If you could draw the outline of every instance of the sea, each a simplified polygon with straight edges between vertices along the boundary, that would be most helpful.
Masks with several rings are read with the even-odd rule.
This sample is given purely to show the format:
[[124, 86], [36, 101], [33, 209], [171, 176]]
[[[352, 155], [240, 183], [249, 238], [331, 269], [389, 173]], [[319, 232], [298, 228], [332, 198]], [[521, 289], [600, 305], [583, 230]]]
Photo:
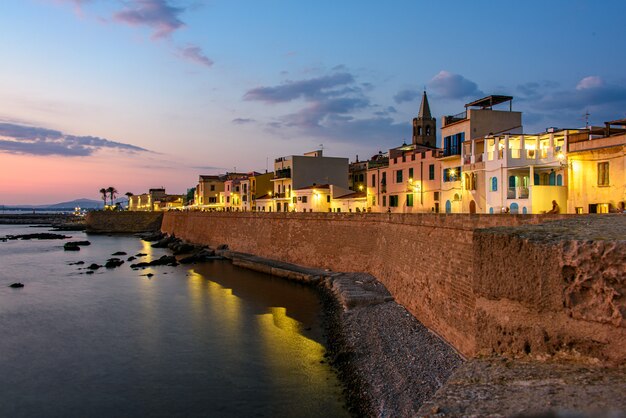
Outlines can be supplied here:
[[[321, 300], [315, 290], [307, 286], [236, 267], [227, 261], [217, 260], [194, 265], [162, 266], [133, 270], [128, 261], [118, 268], [100, 268], [93, 274], [85, 274], [90, 263], [104, 264], [116, 252], [126, 252], [122, 259], [144, 252], [135, 262], [146, 261], [171, 253], [166, 249], [153, 249], [149, 243], [132, 236], [87, 235], [83, 232], [57, 232], [72, 237], [64, 240], [18, 240], [0, 241], [0, 417], [349, 417], [339, 380], [326, 360]], [[46, 228], [0, 224], [0, 236], [47, 232]], [[63, 243], [72, 240], [87, 240], [92, 243], [77, 252], [64, 251]], [[9, 288], [14, 281], [24, 283], [24, 288]]]

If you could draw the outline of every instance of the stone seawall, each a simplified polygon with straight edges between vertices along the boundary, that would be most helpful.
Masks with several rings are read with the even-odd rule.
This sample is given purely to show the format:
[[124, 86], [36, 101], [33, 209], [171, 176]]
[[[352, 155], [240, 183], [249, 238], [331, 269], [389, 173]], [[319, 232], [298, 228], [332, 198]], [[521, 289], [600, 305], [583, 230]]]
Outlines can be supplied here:
[[[466, 356], [494, 353], [516, 356], [548, 357], [562, 354], [604, 363], [623, 364], [626, 358], [624, 350], [614, 345], [624, 341], [624, 327], [616, 325], [617, 319], [602, 322], [574, 313], [595, 306], [595, 302], [568, 307], [566, 288], [571, 285], [563, 271], [583, 277], [587, 267], [608, 261], [604, 253], [590, 252], [585, 267], [567, 262], [576, 258], [570, 238], [546, 249], [541, 241], [518, 237], [519, 242], [509, 245], [500, 242], [502, 235], [488, 228], [532, 225], [555, 219], [571, 218], [574, 223], [583, 218], [563, 216], [350, 214], [302, 213], [235, 213], [169, 212], [164, 215], [162, 230], [191, 242], [214, 245], [226, 243], [233, 250], [306, 266], [348, 272], [367, 272], [380, 280], [397, 300], [423, 323], [451, 343]], [[610, 239], [606, 245], [619, 248], [611, 263], [617, 263], [626, 243]], [[624, 300], [614, 295], [614, 311], [624, 312]], [[569, 249], [570, 253], [559, 252], [558, 248]], [[623, 285], [624, 277], [613, 280]], [[558, 323], [552, 319], [557, 316], [564, 320]], [[605, 305], [595, 310], [606, 310]], [[547, 308], [552, 316], [546, 316]]]
[[152, 231], [158, 231], [161, 226], [163, 216], [163, 212], [151, 212], [113, 211], [94, 211], [88, 213], [85, 220], [86, 228], [87, 232], [96, 233], [134, 233]]

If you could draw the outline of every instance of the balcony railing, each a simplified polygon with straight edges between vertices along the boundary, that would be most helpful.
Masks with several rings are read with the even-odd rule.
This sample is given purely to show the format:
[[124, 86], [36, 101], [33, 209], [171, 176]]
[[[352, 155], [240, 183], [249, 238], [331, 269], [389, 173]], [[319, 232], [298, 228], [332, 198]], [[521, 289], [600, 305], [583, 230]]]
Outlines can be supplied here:
[[509, 187], [507, 190], [507, 199], [527, 199], [529, 196], [529, 189], [526, 187]]
[[291, 170], [290, 168], [286, 168], [284, 169], [280, 169], [275, 171], [274, 178], [275, 179], [291, 178]]
[[445, 125], [448, 125], [459, 121], [464, 120], [467, 118], [467, 111], [465, 111], [458, 114], [454, 115], [445, 116], [444, 121]]

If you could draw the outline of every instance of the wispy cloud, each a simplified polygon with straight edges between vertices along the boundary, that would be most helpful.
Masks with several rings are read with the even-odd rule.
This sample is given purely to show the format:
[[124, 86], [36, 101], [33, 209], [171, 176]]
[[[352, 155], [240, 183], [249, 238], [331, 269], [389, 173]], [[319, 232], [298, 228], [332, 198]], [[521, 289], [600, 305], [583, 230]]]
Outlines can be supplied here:
[[200, 47], [195, 45], [190, 45], [179, 49], [179, 52], [183, 58], [190, 61], [207, 67], [211, 67], [214, 63], [212, 60], [205, 55]]
[[444, 70], [442, 70], [430, 80], [429, 85], [436, 93], [440, 97], [446, 99], [464, 99], [470, 97], [475, 97], [484, 96], [484, 94], [478, 87], [476, 83], [458, 74], [454, 74]]
[[412, 89], [405, 89], [400, 91], [394, 95], [393, 100], [398, 104], [400, 104], [404, 102], [409, 102], [414, 100], [420, 96], [420, 92], [418, 90]]
[[274, 86], [261, 86], [249, 90], [243, 95], [244, 100], [275, 104], [291, 102], [298, 100], [304, 101], [304, 106], [298, 111], [280, 116], [266, 125], [270, 128], [283, 131], [287, 128], [297, 129], [304, 134], [345, 142], [376, 142], [391, 138], [395, 143], [404, 131], [409, 132], [409, 124], [399, 124], [387, 115], [396, 111], [390, 106], [384, 107], [387, 111], [380, 111], [381, 106], [372, 103], [367, 94], [374, 87], [369, 83], [358, 83], [356, 76], [347, 71], [344, 66], [337, 66], [332, 73], [318, 77], [300, 80], [289, 80]]
[[[121, 8], [113, 12], [110, 17], [98, 17], [102, 20], [137, 27], [142, 27], [150, 29], [152, 33], [151, 38], [156, 41], [166, 39], [171, 39], [174, 33], [187, 25], [181, 17], [186, 11], [195, 8], [195, 2], [188, 6], [178, 5], [173, 5], [171, 0], [120, 0], [115, 2], [121, 4]], [[198, 45], [190, 44], [175, 49], [177, 56], [188, 61], [210, 68], [214, 63]], [[82, 14], [83, 7], [96, 0], [53, 0], [59, 3], [66, 3], [71, 5]]]
[[79, 156], [88, 156], [101, 149], [110, 149], [128, 152], [147, 152], [148, 150], [137, 146], [92, 136], [78, 136], [65, 134], [60, 131], [39, 127], [0, 122], [0, 152], [5, 152], [19, 154], [42, 155]]
[[145, 26], [150, 27], [153, 31], [153, 39], [168, 37], [175, 31], [185, 25], [183, 21], [178, 17], [186, 9], [182, 7], [175, 7], [171, 5], [165, 0], [131, 0], [124, 8], [113, 15], [115, 21], [133, 26]]
[[238, 125], [241, 125], [253, 123], [255, 122], [255, 120], [250, 118], [236, 118], [231, 121], [231, 123]]
[[264, 87], [259, 87], [252, 89], [245, 93], [244, 100], [259, 101], [270, 103], [278, 103], [291, 101], [300, 98], [311, 100], [326, 98], [330, 96], [341, 94], [341, 91], [336, 90], [337, 87], [346, 86], [354, 83], [354, 76], [348, 73], [342, 72], [320, 77], [297, 81], [288, 81], [278, 86]]

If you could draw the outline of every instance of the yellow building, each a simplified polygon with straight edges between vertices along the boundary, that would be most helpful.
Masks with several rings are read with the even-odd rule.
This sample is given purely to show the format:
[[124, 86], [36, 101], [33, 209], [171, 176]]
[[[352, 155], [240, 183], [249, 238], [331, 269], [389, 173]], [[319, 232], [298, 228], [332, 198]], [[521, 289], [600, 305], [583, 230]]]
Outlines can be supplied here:
[[605, 128], [593, 129], [574, 138], [570, 138], [568, 145], [567, 163], [569, 183], [568, 198], [568, 213], [603, 213], [623, 211], [626, 198], [626, 119], [607, 122]]

